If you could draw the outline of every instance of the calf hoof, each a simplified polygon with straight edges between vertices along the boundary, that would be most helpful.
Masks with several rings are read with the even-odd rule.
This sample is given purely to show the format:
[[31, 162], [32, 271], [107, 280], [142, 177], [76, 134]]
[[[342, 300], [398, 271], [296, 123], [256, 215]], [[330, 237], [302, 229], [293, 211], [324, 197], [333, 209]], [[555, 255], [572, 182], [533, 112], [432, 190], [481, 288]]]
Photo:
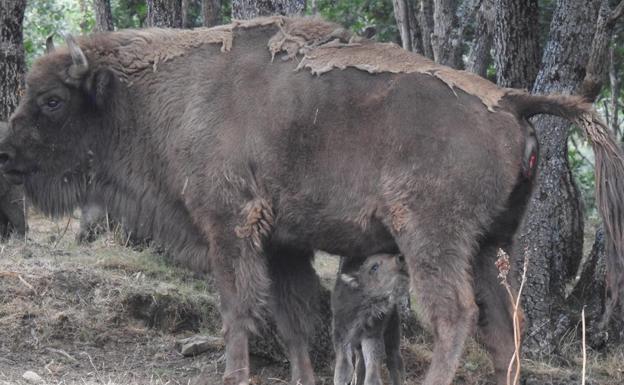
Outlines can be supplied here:
[[223, 385], [249, 385], [249, 379], [247, 378], [240, 378], [240, 376], [232, 375], [230, 376], [224, 376], [223, 379]]

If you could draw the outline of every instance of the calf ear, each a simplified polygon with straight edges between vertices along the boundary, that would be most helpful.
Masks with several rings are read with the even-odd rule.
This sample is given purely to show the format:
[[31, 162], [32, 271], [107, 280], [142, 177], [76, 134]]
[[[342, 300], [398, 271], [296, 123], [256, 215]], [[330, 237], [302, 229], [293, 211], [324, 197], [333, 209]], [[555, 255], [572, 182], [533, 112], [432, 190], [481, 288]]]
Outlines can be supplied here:
[[108, 69], [103, 68], [95, 71], [88, 77], [86, 84], [86, 90], [94, 103], [98, 108], [103, 109], [112, 96], [114, 85], [115, 87], [115, 81], [114, 74]]
[[356, 277], [346, 274], [342, 273], [344, 274], [340, 274], [340, 279], [345, 283], [351, 287], [353, 288], [357, 288], [359, 287], [359, 283], [356, 278]]

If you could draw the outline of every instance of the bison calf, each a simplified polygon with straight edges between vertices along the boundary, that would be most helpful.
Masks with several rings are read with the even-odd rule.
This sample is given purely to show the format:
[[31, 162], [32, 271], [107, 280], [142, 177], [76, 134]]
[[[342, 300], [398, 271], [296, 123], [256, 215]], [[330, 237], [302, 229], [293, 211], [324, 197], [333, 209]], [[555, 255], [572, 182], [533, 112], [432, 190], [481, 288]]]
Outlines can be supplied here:
[[[26, 224], [24, 209], [24, 194], [23, 189], [19, 186], [11, 184], [3, 175], [0, 175], [0, 239], [5, 240], [13, 233], [20, 237], [25, 236]], [[0, 137], [4, 137], [8, 129], [6, 122], [0, 121]]]
[[336, 355], [336, 363], [334, 375], [334, 385], [352, 384], [381, 385], [381, 359], [385, 352], [387, 368], [393, 385], [403, 384], [404, 370], [399, 348], [400, 342], [400, 323], [397, 302], [408, 290], [408, 276], [402, 255], [377, 254], [362, 260], [346, 260], [341, 266], [332, 296], [333, 326], [333, 336]]

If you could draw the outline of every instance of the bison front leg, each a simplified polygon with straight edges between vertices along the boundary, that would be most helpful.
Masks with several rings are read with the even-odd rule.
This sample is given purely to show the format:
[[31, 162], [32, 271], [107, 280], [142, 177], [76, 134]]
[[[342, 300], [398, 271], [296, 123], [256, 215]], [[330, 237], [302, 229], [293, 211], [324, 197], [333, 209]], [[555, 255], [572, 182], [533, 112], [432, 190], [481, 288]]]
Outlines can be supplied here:
[[222, 213], [212, 216], [207, 232], [209, 236], [212, 273], [215, 279], [220, 297], [220, 308], [223, 325], [223, 332], [226, 346], [225, 350], [226, 366], [223, 378], [224, 385], [249, 385], [249, 354], [248, 333], [257, 331], [255, 322], [265, 318], [270, 296], [270, 281], [266, 258], [263, 252], [263, 242], [262, 235], [267, 231], [258, 228], [264, 220], [260, 209], [256, 210], [255, 206], [249, 205], [241, 224], [240, 218], [232, 217]]
[[271, 291], [272, 314], [289, 359], [291, 370], [291, 384], [296, 385], [314, 385], [315, 381], [313, 369], [309, 354], [309, 342], [315, 326], [316, 317], [309, 316], [319, 313], [319, 304], [320, 281], [312, 265], [314, 255], [312, 250], [301, 250], [297, 248], [290, 248], [283, 247], [269, 252], [269, 269], [272, 282]]
[[472, 283], [470, 260], [473, 252], [470, 240], [476, 239], [477, 234], [467, 234], [471, 226], [457, 218], [444, 223], [436, 223], [436, 218], [448, 208], [437, 208], [429, 212], [414, 213], [405, 207], [399, 218], [390, 223], [395, 233], [395, 238], [401, 252], [405, 257], [408, 264], [412, 291], [417, 294], [419, 308], [422, 309], [424, 321], [430, 325], [434, 339], [434, 346], [432, 360], [423, 385], [450, 385], [458, 367], [466, 338], [475, 331], [477, 308]]
[[[497, 385], [506, 385], [509, 365], [515, 350], [513, 323], [513, 309], [508, 294], [498, 280], [498, 271], [495, 265], [498, 247], [490, 245], [482, 248], [474, 262], [476, 296], [479, 309], [478, 328], [476, 337], [479, 342], [484, 345], [490, 356], [494, 365], [496, 381]], [[516, 372], [511, 371], [511, 379], [512, 383]], [[522, 311], [519, 316], [522, 322]]]

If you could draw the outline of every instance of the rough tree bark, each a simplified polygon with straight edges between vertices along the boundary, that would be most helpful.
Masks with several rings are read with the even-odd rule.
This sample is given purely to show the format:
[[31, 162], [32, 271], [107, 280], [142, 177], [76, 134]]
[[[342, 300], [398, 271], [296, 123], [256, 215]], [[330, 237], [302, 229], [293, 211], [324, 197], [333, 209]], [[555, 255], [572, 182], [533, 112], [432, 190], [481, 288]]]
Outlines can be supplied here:
[[495, 0], [495, 26], [494, 33], [495, 61], [497, 76], [497, 84], [500, 86], [527, 89], [531, 89], [538, 71], [541, 52], [539, 48], [539, 29], [537, 29], [539, 12], [538, 0]]
[[302, 15], [306, 7], [306, 0], [232, 0], [232, 19], [249, 19], [260, 16], [277, 15], [283, 15], [287, 16]]
[[462, 68], [462, 37], [460, 21], [457, 14], [458, 8], [458, 3], [454, 0], [434, 0], [434, 6], [433, 17], [434, 21], [433, 32], [431, 36], [431, 42], [434, 60], [438, 63], [450, 66], [457, 69]]
[[418, 23], [420, 26], [421, 30], [423, 53], [425, 56], [433, 60], [434, 56], [432, 45], [432, 37], [434, 25], [434, 20], [433, 16], [434, 12], [434, 5], [433, 0], [421, 0], [420, 5], [420, 9], [418, 15]]
[[202, 13], [203, 25], [206, 27], [211, 27], [220, 24], [222, 20], [221, 17], [221, 0], [202, 0]]
[[403, 48], [423, 55], [423, 52], [421, 29], [417, 22], [417, 16], [415, 10], [415, 6], [411, 0], [393, 0], [394, 15], [400, 35]]
[[[582, 255], [583, 215], [578, 191], [569, 168], [567, 158], [567, 141], [570, 124], [566, 121], [555, 117], [543, 116], [534, 120], [540, 145], [540, 165], [535, 190], [529, 203], [528, 212], [520, 231], [514, 253], [519, 267], [525, 252], [531, 260], [523, 300], [527, 320], [525, 351], [531, 355], [552, 354], [559, 336], [569, 328], [570, 320], [561, 307], [565, 298], [565, 285], [575, 274]], [[600, 0], [592, 0], [584, 2], [558, 1], [550, 27], [550, 38], [545, 48], [541, 66], [532, 91], [537, 94], [554, 93], [572, 94], [580, 85], [585, 75], [584, 69], [588, 61]]]
[[490, 53], [493, 43], [494, 21], [494, 0], [482, 0], [476, 14], [474, 39], [467, 61], [467, 70], [477, 74], [485, 78], [487, 75], [487, 69], [492, 59]]
[[111, 7], [110, 0], [94, 0], [93, 2], [95, 17], [96, 22], [95, 23], [94, 30], [98, 32], [109, 31], [113, 31], [114, 27]]
[[0, 121], [6, 121], [17, 105], [19, 100], [19, 95], [23, 85], [23, 76], [25, 67], [22, 26], [26, 4], [26, 0], [2, 0], [0, 4], [0, 103]]
[[182, 0], [147, 0], [147, 12], [146, 25], [149, 27], [159, 27], [180, 28], [183, 26], [182, 7]]

